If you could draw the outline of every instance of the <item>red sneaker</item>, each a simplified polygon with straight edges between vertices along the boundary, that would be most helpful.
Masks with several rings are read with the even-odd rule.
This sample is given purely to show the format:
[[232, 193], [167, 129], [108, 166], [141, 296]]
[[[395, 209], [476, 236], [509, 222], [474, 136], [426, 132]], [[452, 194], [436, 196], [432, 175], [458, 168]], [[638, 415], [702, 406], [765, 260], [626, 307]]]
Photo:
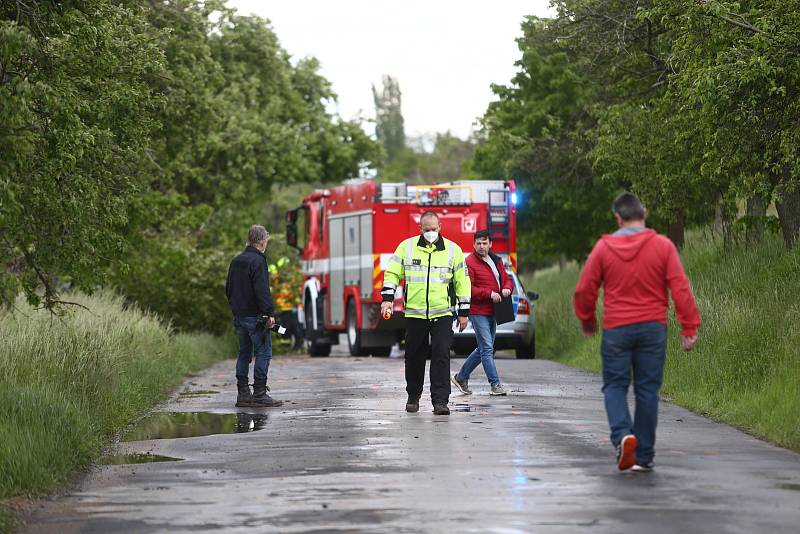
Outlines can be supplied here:
[[636, 462], [636, 458], [637, 440], [635, 436], [631, 434], [624, 437], [617, 449], [617, 466], [619, 470], [627, 470], [634, 466]]

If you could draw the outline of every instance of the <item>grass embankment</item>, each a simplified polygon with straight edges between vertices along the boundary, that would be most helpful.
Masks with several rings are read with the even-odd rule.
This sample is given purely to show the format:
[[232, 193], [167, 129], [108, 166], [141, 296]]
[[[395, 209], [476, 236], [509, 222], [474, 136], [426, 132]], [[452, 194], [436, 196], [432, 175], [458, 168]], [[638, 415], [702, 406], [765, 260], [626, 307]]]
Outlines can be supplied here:
[[[725, 251], [722, 245], [698, 234], [691, 234], [681, 257], [693, 287], [703, 321], [698, 344], [693, 352], [685, 353], [680, 350], [678, 326], [672, 312], [663, 393], [672, 401], [704, 415], [726, 422], [779, 445], [800, 451], [800, 324], [800, 248], [787, 253], [778, 237], [769, 237], [759, 245]], [[572, 296], [579, 270], [574, 264], [563, 272], [550, 271], [536, 276], [526, 285], [542, 294], [537, 306], [537, 355], [593, 371], [600, 371], [599, 336], [589, 339], [583, 337], [573, 311]]]
[[[155, 404], [189, 372], [200, 369], [226, 356], [231, 348], [223, 339], [203, 334], [176, 334], [152, 316], [134, 308], [123, 308], [122, 298], [106, 293], [93, 296], [69, 295], [71, 299], [90, 309], [73, 308], [65, 317], [53, 317], [47, 312], [20, 305], [14, 313], [0, 311], [0, 499], [18, 495], [36, 495], [51, 491], [81, 468], [97, 458], [114, 433]], [[0, 503], [0, 531], [9, 530], [10, 518]]]

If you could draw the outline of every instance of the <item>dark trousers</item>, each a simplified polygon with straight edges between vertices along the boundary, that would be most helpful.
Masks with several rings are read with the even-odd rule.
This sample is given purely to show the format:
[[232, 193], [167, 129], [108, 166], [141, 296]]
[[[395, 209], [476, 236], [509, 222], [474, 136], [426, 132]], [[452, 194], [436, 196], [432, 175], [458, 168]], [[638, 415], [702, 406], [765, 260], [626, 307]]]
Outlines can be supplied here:
[[410, 318], [406, 318], [405, 375], [406, 379], [408, 396], [413, 399], [419, 399], [423, 391], [426, 360], [429, 355], [431, 359], [430, 370], [430, 380], [431, 398], [433, 404], [447, 404], [450, 392], [450, 383], [449, 379], [450, 367], [450, 350], [453, 320], [452, 315], [431, 320]]
[[[657, 322], [645, 322], [604, 330], [601, 346], [603, 370], [603, 390], [607, 414], [610, 427], [612, 445], [617, 446], [626, 434], [635, 434], [638, 443], [636, 454], [637, 462], [643, 464], [653, 461], [659, 399], [658, 393], [662, 383], [665, 358], [667, 331], [667, 326]], [[632, 374], [635, 397], [635, 411], [632, 421], [627, 401], [627, 396]]]

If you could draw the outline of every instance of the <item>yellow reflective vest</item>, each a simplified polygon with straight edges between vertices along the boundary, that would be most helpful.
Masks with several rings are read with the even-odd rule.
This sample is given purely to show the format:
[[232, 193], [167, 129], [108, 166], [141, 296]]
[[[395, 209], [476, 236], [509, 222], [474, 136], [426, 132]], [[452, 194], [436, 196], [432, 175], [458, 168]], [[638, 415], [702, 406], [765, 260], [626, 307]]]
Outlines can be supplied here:
[[405, 280], [404, 300], [405, 304], [405, 316], [411, 318], [431, 319], [456, 314], [468, 317], [471, 291], [471, 285], [463, 252], [457, 244], [440, 236], [437, 242], [430, 244], [420, 235], [402, 241], [390, 259], [384, 275], [384, 281], [382, 291], [382, 300], [390, 302], [394, 300], [395, 291], [402, 280]]

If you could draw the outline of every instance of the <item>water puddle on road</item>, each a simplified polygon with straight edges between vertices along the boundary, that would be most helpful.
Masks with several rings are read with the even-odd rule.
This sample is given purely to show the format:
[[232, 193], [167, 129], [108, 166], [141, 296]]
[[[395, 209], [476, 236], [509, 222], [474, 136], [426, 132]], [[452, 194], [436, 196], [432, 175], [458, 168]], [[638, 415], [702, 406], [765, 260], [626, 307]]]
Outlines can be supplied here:
[[486, 411], [490, 406], [489, 404], [475, 404], [461, 403], [457, 403], [452, 407], [451, 411], [460, 412]]
[[203, 397], [208, 396], [219, 393], [219, 391], [209, 390], [186, 390], [188, 391], [183, 391], [179, 393], [179, 398], [186, 398]]
[[158, 439], [170, 439], [196, 437], [220, 434], [229, 434], [259, 431], [267, 424], [268, 414], [232, 413], [223, 414], [206, 412], [159, 412], [145, 418], [123, 436], [124, 442]]
[[163, 462], [182, 461], [183, 459], [148, 453], [143, 454], [139, 453], [132, 454], [120, 454], [107, 456], [100, 459], [98, 463], [102, 465], [144, 464], [143, 463]]

